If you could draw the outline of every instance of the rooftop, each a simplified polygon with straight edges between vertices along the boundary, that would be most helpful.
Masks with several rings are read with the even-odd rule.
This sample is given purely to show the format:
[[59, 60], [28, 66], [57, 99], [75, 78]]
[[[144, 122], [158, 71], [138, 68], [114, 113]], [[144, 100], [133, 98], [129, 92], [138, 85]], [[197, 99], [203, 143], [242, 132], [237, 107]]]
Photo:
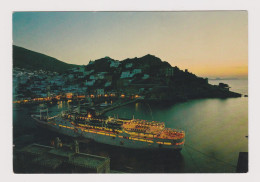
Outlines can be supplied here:
[[58, 148], [58, 149], [53, 147], [36, 144], [32, 144], [26, 147], [25, 147], [18, 152], [24, 154], [30, 158], [30, 160], [25, 160], [33, 164], [36, 164], [45, 167], [53, 169], [55, 169], [62, 165], [64, 163], [70, 164], [74, 166], [82, 167], [88, 169], [93, 169], [97, 171], [97, 172], [103, 169], [103, 172], [108, 170], [106, 169], [110, 167], [110, 160], [108, 157], [104, 157], [83, 153], [77, 153], [71, 150], [68, 150], [64, 148]]

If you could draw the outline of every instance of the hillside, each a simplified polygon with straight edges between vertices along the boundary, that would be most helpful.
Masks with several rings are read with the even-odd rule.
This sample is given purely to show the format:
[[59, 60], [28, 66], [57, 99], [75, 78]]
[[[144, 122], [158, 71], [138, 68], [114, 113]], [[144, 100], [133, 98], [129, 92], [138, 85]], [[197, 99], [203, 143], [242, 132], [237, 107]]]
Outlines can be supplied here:
[[[79, 67], [79, 65], [68, 64], [51, 57], [16, 46], [13, 46], [13, 67], [25, 68], [29, 70], [45, 70], [64, 74], [60, 75], [65, 82], [61, 88], [71, 87], [80, 88], [74, 91], [76, 92], [83, 89], [85, 93], [95, 94], [97, 89], [102, 89], [106, 92], [116, 91], [118, 93], [123, 93], [129, 95], [142, 94], [147, 100], [166, 103], [172, 103], [176, 101], [184, 101], [189, 99], [208, 98], [217, 98], [240, 97], [241, 94], [229, 91], [229, 86], [223, 83], [217, 86], [212, 85], [208, 83], [208, 79], [200, 77], [186, 70], [180, 70], [177, 66], [173, 67], [167, 62], [155, 56], [149, 54], [139, 58], [129, 58], [121, 61], [115, 60], [109, 57], [98, 59], [94, 61], [90, 61], [88, 65]], [[56, 88], [56, 92], [61, 92], [55, 84], [52, 88]], [[27, 80], [28, 84], [27, 86], [29, 89], [31, 82]], [[78, 69], [69, 69], [74, 67], [78, 67]], [[71, 92], [71, 90], [65, 90], [65, 92]], [[60, 80], [56, 82], [59, 84]]]
[[[86, 66], [86, 70], [94, 70], [93, 74], [98, 74], [98, 72], [104, 72], [108, 74], [113, 76], [112, 86], [111, 90], [121, 90], [125, 93], [138, 93], [140, 89], [144, 89], [143, 94], [147, 99], [152, 100], [167, 102], [182, 101], [189, 99], [208, 98], [217, 98], [240, 97], [241, 94], [229, 91], [228, 85], [222, 86], [216, 86], [209, 84], [207, 78], [203, 78], [191, 73], [187, 70], [180, 70], [177, 66], [173, 67], [167, 62], [163, 61], [159, 58], [155, 56], [149, 54], [139, 58], [130, 58], [120, 61], [118, 61], [108, 57], [99, 59]], [[112, 62], [116, 62], [120, 63], [117, 68], [109, 66]], [[135, 70], [139, 70], [141, 72], [131, 76], [131, 74]], [[129, 72], [128, 77], [122, 78], [123, 73], [126, 73]], [[141, 78], [145, 75], [149, 75], [149, 78], [145, 79]], [[103, 88], [99, 85], [97, 85], [92, 88]]]
[[24, 68], [30, 70], [41, 70], [50, 71], [54, 72], [63, 73], [68, 69], [75, 67], [79, 66], [78, 65], [68, 64], [49, 56], [39, 53], [20, 47], [13, 45], [13, 67], [16, 68], [14, 67]]

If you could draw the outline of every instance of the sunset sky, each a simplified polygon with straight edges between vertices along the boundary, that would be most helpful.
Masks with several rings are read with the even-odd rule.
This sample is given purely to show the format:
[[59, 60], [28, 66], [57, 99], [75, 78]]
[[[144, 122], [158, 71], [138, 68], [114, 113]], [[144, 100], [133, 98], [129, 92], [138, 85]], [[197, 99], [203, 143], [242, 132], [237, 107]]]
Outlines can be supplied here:
[[82, 65], [83, 64], [88, 64], [89, 60], [93, 60], [108, 56], [114, 59], [121, 60], [128, 58], [141, 57], [149, 53], [158, 57], [165, 61], [169, 62], [172, 66], [177, 66], [181, 69], [189, 69], [189, 71], [199, 76], [206, 77], [232, 77], [247, 78], [248, 70], [248, 23], [246, 11], [214, 11], [194, 12], [190, 11], [188, 12], [17, 12], [13, 14], [13, 44], [19, 46], [54, 57], [64, 62]]

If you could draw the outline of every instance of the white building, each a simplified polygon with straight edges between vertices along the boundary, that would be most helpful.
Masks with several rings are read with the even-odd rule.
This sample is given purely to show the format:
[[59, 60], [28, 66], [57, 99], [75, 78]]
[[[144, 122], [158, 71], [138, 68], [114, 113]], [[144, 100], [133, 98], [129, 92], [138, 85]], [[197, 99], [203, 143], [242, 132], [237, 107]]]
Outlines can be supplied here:
[[111, 86], [111, 82], [107, 81], [109, 82], [106, 82], [104, 86], [106, 87]]
[[98, 75], [98, 79], [104, 79], [104, 75]]
[[141, 78], [144, 79], [148, 79], [150, 76], [147, 74], [143, 74], [145, 75]]
[[120, 78], [129, 78], [133, 76], [130, 72], [131, 71], [124, 71], [126, 72], [122, 72]]
[[100, 79], [104, 79], [104, 75], [108, 72], [100, 72], [97, 74], [97, 78]]
[[134, 74], [137, 74], [142, 72], [142, 70], [140, 69], [135, 69], [131, 72]]
[[85, 85], [88, 86], [93, 86], [95, 82], [95, 80], [91, 80], [91, 81], [86, 80], [86, 81]]
[[131, 63], [127, 63], [125, 66], [125, 68], [130, 68], [134, 65]]
[[90, 75], [90, 79], [93, 80], [95, 80], [95, 76], [94, 75]]
[[110, 69], [112, 67], [117, 67], [121, 64], [120, 63], [119, 61], [111, 61], [110, 65]]
[[78, 72], [78, 68], [76, 67], [74, 68], [72, 68], [71, 71], [76, 72]]
[[95, 71], [93, 70], [88, 71], [84, 72], [84, 75], [89, 75]]
[[69, 74], [68, 77], [69, 79], [73, 79], [74, 77], [74, 75], [73, 74]]

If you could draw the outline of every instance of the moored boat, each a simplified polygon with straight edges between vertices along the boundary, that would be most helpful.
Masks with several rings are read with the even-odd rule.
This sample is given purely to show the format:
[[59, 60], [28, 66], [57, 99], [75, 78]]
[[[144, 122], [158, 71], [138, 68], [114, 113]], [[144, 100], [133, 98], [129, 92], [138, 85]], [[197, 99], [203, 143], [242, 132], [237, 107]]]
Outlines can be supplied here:
[[38, 125], [71, 137], [80, 137], [87, 140], [91, 139], [97, 142], [106, 144], [128, 148], [145, 149], [158, 149], [181, 150], [184, 144], [185, 140], [185, 132], [181, 130], [166, 128], [163, 122], [148, 121], [137, 119], [122, 119], [109, 117], [107, 118], [94, 117], [89, 113], [79, 113], [75, 111], [73, 112], [62, 112], [61, 114], [51, 117], [39, 115], [31, 115]]

